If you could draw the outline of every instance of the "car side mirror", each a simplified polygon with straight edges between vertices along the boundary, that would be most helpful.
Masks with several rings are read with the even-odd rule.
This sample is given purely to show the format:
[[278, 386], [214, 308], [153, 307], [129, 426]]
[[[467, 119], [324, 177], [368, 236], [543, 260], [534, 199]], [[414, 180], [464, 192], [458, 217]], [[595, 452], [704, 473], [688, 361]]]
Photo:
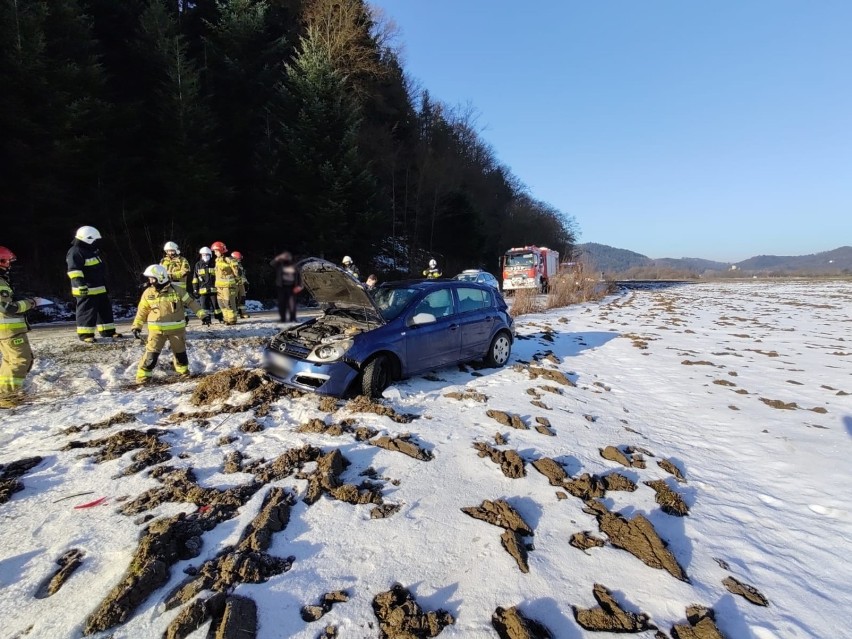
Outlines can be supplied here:
[[411, 317], [408, 322], [408, 326], [414, 326], [432, 323], [435, 323], [437, 320], [435, 316], [429, 313], [423, 313], [421, 312]]

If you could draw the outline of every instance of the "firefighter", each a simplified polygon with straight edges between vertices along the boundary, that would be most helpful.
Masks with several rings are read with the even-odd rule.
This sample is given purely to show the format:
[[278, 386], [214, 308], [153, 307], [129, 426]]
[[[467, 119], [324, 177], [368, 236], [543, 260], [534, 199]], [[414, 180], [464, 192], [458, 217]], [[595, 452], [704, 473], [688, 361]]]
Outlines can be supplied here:
[[223, 320], [226, 325], [235, 325], [237, 321], [237, 293], [238, 275], [236, 263], [232, 258], [226, 256], [227, 248], [223, 242], [218, 241], [211, 244], [211, 248], [215, 256], [215, 284], [218, 304], [223, 314]]
[[423, 276], [428, 279], [436, 279], [441, 277], [442, 273], [437, 267], [437, 263], [435, 259], [430, 259], [428, 264], [428, 268], [423, 271]]
[[178, 246], [173, 240], [165, 243], [163, 249], [165, 254], [159, 263], [165, 267], [169, 275], [171, 282], [185, 292], [187, 288], [187, 277], [190, 272], [190, 265], [187, 259], [180, 255], [180, 251]]
[[203, 325], [210, 325], [212, 317], [187, 292], [173, 283], [166, 268], [158, 263], [147, 267], [142, 275], [148, 278], [149, 285], [142, 294], [136, 315], [132, 324], [133, 335], [139, 340], [143, 325], [148, 322], [148, 336], [145, 353], [139, 363], [136, 376], [137, 382], [144, 383], [151, 379], [160, 354], [167, 341], [172, 349], [174, 370], [181, 376], [189, 376], [188, 357], [186, 351], [186, 331], [185, 306], [189, 307], [201, 320]]
[[15, 405], [15, 395], [22, 389], [25, 377], [32, 368], [34, 359], [27, 335], [29, 328], [24, 314], [37, 305], [33, 299], [14, 299], [10, 275], [11, 265], [17, 259], [10, 249], [0, 246], [0, 407], [10, 407]]
[[122, 336], [116, 330], [112, 308], [106, 287], [105, 267], [97, 245], [102, 236], [97, 229], [91, 226], [82, 226], [76, 232], [73, 243], [66, 256], [67, 274], [71, 281], [72, 295], [76, 301], [76, 321], [78, 338], [87, 343], [94, 343], [96, 329], [101, 337], [114, 339]]
[[248, 288], [248, 281], [245, 273], [245, 269], [242, 263], [243, 257], [240, 251], [232, 251], [231, 258], [236, 262], [238, 282], [237, 283], [237, 299], [238, 317], [248, 320], [249, 316], [247, 312], [245, 303], [246, 299], [246, 295]]
[[357, 267], [350, 256], [347, 255], [343, 257], [342, 262], [344, 270], [350, 274], [356, 280], [360, 281], [360, 275], [359, 271]]
[[198, 297], [202, 308], [214, 315], [219, 322], [223, 322], [223, 317], [222, 312], [218, 305], [215, 284], [215, 265], [213, 259], [213, 253], [210, 248], [205, 246], [199, 250], [200, 257], [194, 268], [192, 284], [195, 293]]

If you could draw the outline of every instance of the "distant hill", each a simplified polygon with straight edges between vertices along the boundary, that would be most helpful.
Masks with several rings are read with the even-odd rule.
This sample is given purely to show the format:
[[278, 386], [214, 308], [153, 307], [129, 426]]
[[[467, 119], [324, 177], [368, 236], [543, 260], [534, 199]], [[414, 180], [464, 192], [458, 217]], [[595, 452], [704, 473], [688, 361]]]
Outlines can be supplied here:
[[733, 271], [751, 274], [796, 274], [807, 275], [830, 274], [852, 274], [852, 247], [846, 246], [820, 253], [800, 256], [784, 256], [764, 255], [752, 257], [733, 264], [691, 257], [653, 259], [635, 252], [595, 243], [584, 243], [575, 246], [575, 254], [577, 258], [608, 274], [624, 274], [630, 272], [634, 276], [654, 277], [656, 271], [664, 272], [668, 277], [678, 273], [694, 276], [710, 272], [726, 272]]

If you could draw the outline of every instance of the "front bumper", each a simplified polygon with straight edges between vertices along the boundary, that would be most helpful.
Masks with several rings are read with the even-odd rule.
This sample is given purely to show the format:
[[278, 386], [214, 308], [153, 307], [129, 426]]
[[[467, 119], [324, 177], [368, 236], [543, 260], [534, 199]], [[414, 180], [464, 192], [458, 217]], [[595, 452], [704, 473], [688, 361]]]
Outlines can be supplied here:
[[344, 395], [360, 372], [352, 365], [340, 360], [328, 363], [315, 363], [285, 355], [267, 347], [264, 351], [264, 368], [271, 378], [284, 385], [295, 389], [340, 397]]

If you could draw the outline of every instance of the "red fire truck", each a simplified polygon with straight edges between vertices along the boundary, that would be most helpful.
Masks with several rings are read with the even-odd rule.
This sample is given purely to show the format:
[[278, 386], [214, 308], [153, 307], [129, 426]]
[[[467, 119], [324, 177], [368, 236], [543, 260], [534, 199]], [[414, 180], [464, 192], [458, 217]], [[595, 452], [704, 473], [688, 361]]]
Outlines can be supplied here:
[[559, 262], [559, 252], [544, 247], [526, 246], [508, 249], [503, 258], [503, 291], [530, 288], [546, 293], [551, 278], [556, 275]]

